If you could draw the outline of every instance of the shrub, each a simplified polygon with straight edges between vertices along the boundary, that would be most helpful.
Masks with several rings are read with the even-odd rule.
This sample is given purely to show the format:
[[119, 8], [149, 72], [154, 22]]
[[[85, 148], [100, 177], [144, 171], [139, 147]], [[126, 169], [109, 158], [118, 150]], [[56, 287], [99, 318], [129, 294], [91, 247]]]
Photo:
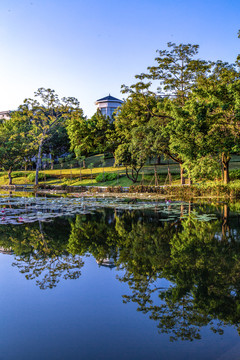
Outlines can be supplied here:
[[[39, 172], [38, 176], [38, 180], [41, 181], [42, 181], [50, 177], [50, 175], [48, 174], [46, 174]], [[35, 172], [31, 173], [27, 176], [27, 177], [30, 182], [34, 182], [35, 180]]]
[[117, 179], [118, 175], [117, 173], [99, 173], [101, 174], [97, 175], [95, 181], [96, 179], [96, 183], [97, 182], [111, 181]]
[[235, 180], [240, 179], [240, 169], [232, 169], [234, 170], [230, 170], [229, 175], [230, 175], [230, 179], [233, 180]]
[[12, 174], [12, 178], [24, 177], [25, 175], [25, 173], [21, 172], [13, 172]]

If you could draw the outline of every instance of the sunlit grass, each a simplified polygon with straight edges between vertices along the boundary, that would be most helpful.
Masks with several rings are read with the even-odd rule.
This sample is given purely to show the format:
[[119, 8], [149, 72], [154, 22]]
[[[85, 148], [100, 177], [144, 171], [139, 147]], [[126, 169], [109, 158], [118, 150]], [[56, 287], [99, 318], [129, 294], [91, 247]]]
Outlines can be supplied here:
[[[86, 159], [86, 164], [87, 168], [80, 167], [68, 168], [69, 169], [64, 168], [41, 170], [39, 171], [47, 176], [46, 181], [41, 181], [38, 183], [44, 183], [54, 185], [60, 185], [64, 184], [68, 185], [99, 186], [130, 186], [135, 184], [131, 180], [126, 177], [126, 171], [125, 167], [113, 166], [114, 159], [106, 159], [103, 167], [101, 162], [104, 156], [100, 155], [95, 155]], [[172, 185], [176, 185], [180, 184], [180, 169], [178, 164], [173, 163], [165, 164], [161, 164], [156, 167], [158, 176], [158, 185], [169, 185], [168, 169], [169, 167], [172, 177]], [[141, 170], [138, 179], [137, 185], [141, 184], [146, 185], [155, 185], [154, 166], [147, 164]], [[31, 185], [35, 184], [28, 179], [28, 174], [36, 172], [33, 170], [31, 171], [18, 171], [12, 173], [13, 177], [12, 182], [16, 185]], [[103, 172], [106, 173], [115, 173], [119, 175], [117, 179], [110, 181], [101, 182], [97, 183], [95, 177]], [[234, 157], [233, 161], [230, 162], [230, 169], [240, 169], [240, 164], [239, 157]], [[8, 185], [8, 176], [6, 172], [0, 172], [0, 185]], [[207, 184], [210, 186], [214, 186], [217, 184], [222, 184], [222, 181], [212, 181], [200, 180], [197, 182], [201, 185]], [[235, 180], [230, 182], [236, 186], [240, 186], [240, 180]], [[97, 166], [89, 169], [89, 164], [96, 164]]]

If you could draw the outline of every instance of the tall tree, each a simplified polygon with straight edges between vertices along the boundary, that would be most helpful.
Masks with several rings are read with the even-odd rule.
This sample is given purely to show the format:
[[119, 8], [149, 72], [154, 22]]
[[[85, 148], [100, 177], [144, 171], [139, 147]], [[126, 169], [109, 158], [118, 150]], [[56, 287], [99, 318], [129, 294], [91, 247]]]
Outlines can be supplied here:
[[[123, 92], [132, 94], [133, 93], [137, 94], [142, 93], [154, 95], [159, 104], [152, 109], [148, 109], [150, 117], [149, 127], [153, 130], [149, 132], [149, 141], [152, 145], [152, 149], [154, 153], [163, 153], [168, 157], [179, 163], [181, 170], [181, 183], [184, 184], [183, 168], [182, 166], [184, 162], [179, 153], [173, 153], [170, 148], [170, 133], [166, 132], [168, 123], [174, 120], [173, 113], [169, 114], [169, 107], [173, 101], [179, 108], [183, 107], [193, 86], [199, 76], [207, 73], [210, 69], [211, 64], [206, 61], [197, 59], [199, 45], [168, 43], [168, 50], [157, 50], [158, 55], [155, 59], [156, 65], [148, 67], [148, 72], [136, 76], [139, 82], [128, 87], [123, 85]], [[145, 81], [146, 79], [152, 81], [147, 83]], [[157, 84], [157, 91], [154, 90]]]
[[[192, 92], [187, 105], [191, 112], [194, 107], [200, 109], [200, 115], [204, 114], [205, 121], [201, 130], [202, 135], [204, 134], [205, 140], [201, 145], [199, 149], [200, 154], [202, 150], [213, 157], [218, 157], [222, 164], [223, 180], [226, 185], [229, 181], [229, 164], [232, 154], [240, 151], [239, 145], [240, 135], [240, 74], [237, 70], [235, 65], [224, 63], [219, 61], [212, 65], [212, 72], [208, 77], [204, 76], [199, 77], [195, 87]], [[195, 117], [195, 125], [200, 122], [200, 116]]]
[[31, 155], [30, 138], [27, 136], [30, 126], [29, 122], [25, 120], [20, 118], [14, 113], [11, 114], [11, 119], [7, 120], [2, 120], [0, 124], [0, 166], [3, 170], [8, 171], [9, 185], [12, 185], [12, 172], [14, 169], [18, 169], [25, 160], [25, 158]]
[[77, 158], [80, 158], [82, 156], [88, 156], [90, 152], [111, 152], [114, 157], [114, 152], [119, 142], [117, 135], [116, 137], [115, 124], [109, 117], [103, 116], [99, 110], [89, 119], [79, 118], [74, 118], [70, 119], [67, 123], [67, 129], [70, 140], [71, 146], [71, 150], [75, 152]]
[[25, 99], [23, 105], [19, 105], [18, 114], [28, 119], [31, 123], [31, 129], [30, 134], [34, 140], [34, 145], [36, 145], [38, 149], [36, 157], [37, 158], [36, 165], [36, 171], [35, 184], [38, 185], [38, 174], [41, 162], [43, 145], [45, 144], [53, 130], [57, 129], [58, 125], [64, 123], [68, 119], [72, 117], [83, 117], [83, 112], [79, 105], [79, 101], [75, 98], [72, 97], [59, 99], [58, 95], [51, 89], [39, 88], [35, 93], [35, 99], [30, 99], [32, 98]]
[[82, 116], [75, 116], [70, 118], [67, 122], [67, 131], [70, 141], [70, 150], [74, 152], [76, 156], [77, 160], [83, 157], [87, 157], [92, 150], [93, 148], [93, 138], [91, 134], [91, 129], [92, 125], [90, 121], [86, 118]]
[[200, 60], [195, 58], [198, 53], [199, 45], [187, 44], [181, 44], [177, 45], [174, 43], [168, 42], [168, 50], [157, 50], [158, 56], [154, 59], [157, 63], [156, 65], [148, 67], [148, 73], [143, 73], [135, 77], [141, 80], [148, 79], [159, 82], [158, 90], [162, 96], [168, 96], [176, 98], [183, 105], [192, 86], [196, 81], [199, 75], [204, 73], [209, 70], [209, 63], [203, 60]]
[[[155, 96], [146, 95], [139, 92], [135, 93], [132, 93], [122, 106], [116, 117], [115, 123], [116, 133], [118, 137], [119, 145], [115, 152], [116, 162], [125, 166], [126, 166], [126, 175], [134, 182], [136, 182], [138, 177], [139, 172], [146, 161], [148, 157], [152, 155], [152, 143], [148, 141], [148, 133], [150, 130], [148, 124], [151, 117], [151, 112], [157, 103]], [[129, 169], [130, 167], [131, 174], [129, 174]]]
[[54, 159], [61, 156], [62, 155], [70, 152], [70, 142], [65, 124], [59, 124], [59, 126], [55, 129], [54, 129], [50, 132], [49, 137], [43, 146], [43, 150], [42, 150], [44, 154], [49, 154], [50, 157], [51, 167], [53, 170]]

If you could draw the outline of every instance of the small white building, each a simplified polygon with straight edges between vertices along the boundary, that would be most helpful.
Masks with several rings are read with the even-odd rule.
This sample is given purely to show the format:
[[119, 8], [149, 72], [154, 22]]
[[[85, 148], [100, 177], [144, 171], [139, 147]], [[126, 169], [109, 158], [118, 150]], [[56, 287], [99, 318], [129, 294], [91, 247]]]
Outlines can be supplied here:
[[0, 111], [0, 121], [2, 119], [9, 120], [11, 117], [11, 111]]
[[119, 107], [122, 105], [123, 101], [118, 99], [114, 97], [109, 94], [109, 95], [103, 98], [97, 100], [95, 104], [96, 104], [99, 110], [101, 111], [102, 115], [108, 116], [112, 119], [113, 112]]

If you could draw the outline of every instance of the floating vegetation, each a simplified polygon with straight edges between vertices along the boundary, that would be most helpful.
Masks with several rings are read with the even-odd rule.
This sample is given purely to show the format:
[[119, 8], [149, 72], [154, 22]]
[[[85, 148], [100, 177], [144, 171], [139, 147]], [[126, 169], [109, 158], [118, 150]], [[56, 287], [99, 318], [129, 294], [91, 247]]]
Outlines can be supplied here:
[[[188, 213], [188, 204], [183, 202], [155, 201], [139, 201], [130, 199], [112, 198], [78, 197], [80, 196], [72, 197], [15, 197], [3, 195], [0, 198], [0, 224], [9, 224], [18, 225], [24, 223], [29, 223], [37, 221], [47, 222], [52, 220], [53, 218], [63, 216], [73, 216], [77, 214], [88, 214], [93, 212], [100, 208], [113, 208], [117, 210], [133, 211], [134, 210], [151, 210], [162, 215], [160, 221], [173, 221], [182, 217]], [[205, 214], [203, 215], [196, 215], [199, 221], [209, 221], [215, 219], [214, 215]]]

